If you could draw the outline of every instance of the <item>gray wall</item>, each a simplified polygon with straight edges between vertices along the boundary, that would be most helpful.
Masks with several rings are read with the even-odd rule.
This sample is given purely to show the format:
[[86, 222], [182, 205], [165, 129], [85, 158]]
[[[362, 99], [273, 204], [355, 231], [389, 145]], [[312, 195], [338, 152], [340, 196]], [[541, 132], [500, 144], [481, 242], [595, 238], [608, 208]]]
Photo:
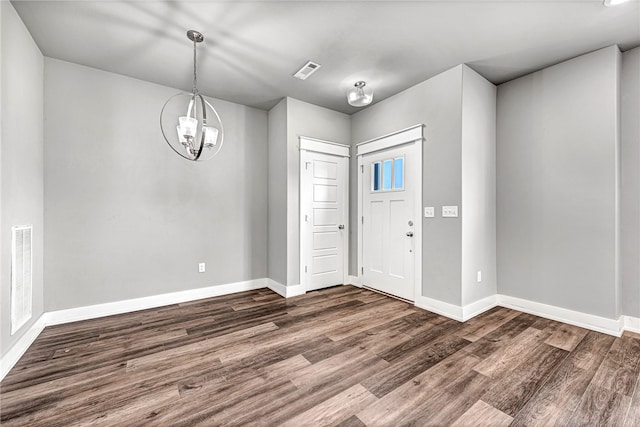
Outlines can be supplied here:
[[[420, 123], [425, 124], [425, 141], [423, 147], [423, 183], [422, 206], [435, 206], [438, 211], [442, 205], [462, 205], [461, 145], [462, 127], [462, 66], [457, 66], [413, 87], [373, 105], [352, 116], [352, 142], [356, 143], [381, 136]], [[423, 273], [422, 295], [457, 305], [461, 305], [461, 218], [442, 218], [439, 213], [435, 218], [423, 219]], [[356, 271], [357, 237], [355, 229], [352, 234], [350, 255], [352, 272]], [[356, 159], [352, 157], [351, 194], [357, 194]], [[357, 211], [356, 203], [351, 203], [351, 223], [355, 223]]]
[[616, 259], [617, 199], [617, 114], [620, 51], [612, 46], [559, 64], [499, 86], [497, 101], [497, 248], [499, 293], [609, 318], [617, 318]]
[[[461, 169], [462, 177], [462, 298], [461, 305], [466, 305], [497, 293], [496, 236], [496, 87], [466, 65], [463, 67], [462, 92], [462, 165]], [[477, 271], [482, 272], [481, 283], [477, 281]]]
[[287, 98], [287, 228], [287, 278], [286, 285], [296, 285], [300, 283], [300, 250], [299, 245], [300, 241], [299, 226], [299, 187], [300, 165], [299, 137], [304, 136], [348, 145], [351, 141], [351, 116], [291, 98]]
[[621, 92], [621, 286], [622, 314], [636, 317], [640, 317], [640, 47], [635, 49], [622, 53]]
[[286, 284], [287, 270], [287, 156], [287, 98], [281, 101], [268, 112], [268, 247], [267, 251], [268, 267], [268, 277], [281, 284]]
[[[0, 4], [1, 58], [0, 109], [1, 113], [0, 178], [1, 187], [0, 218], [0, 249], [1, 257], [0, 280], [0, 351], [3, 356], [43, 313], [43, 133], [43, 56], [10, 3], [3, 0]], [[11, 226], [33, 224], [33, 237], [32, 319], [11, 337], [10, 331], [11, 249]]]
[[[214, 99], [210, 100], [219, 112], [225, 127], [225, 146], [213, 160], [197, 164], [178, 157], [163, 140], [158, 124], [161, 105], [177, 90], [119, 75], [47, 58], [45, 64], [45, 272], [47, 279], [45, 297], [47, 311], [147, 296], [265, 277], [267, 273], [267, 115], [265, 111]], [[207, 262], [207, 273], [198, 274], [198, 262]]]

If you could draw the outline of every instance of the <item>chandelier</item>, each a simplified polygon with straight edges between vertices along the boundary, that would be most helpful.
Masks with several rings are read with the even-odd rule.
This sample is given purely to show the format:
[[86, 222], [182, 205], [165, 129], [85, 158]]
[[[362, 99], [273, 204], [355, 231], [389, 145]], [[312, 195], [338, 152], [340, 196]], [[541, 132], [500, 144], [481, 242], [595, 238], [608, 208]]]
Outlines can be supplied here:
[[193, 84], [191, 93], [179, 93], [169, 98], [165, 103], [161, 111], [160, 120], [161, 130], [166, 141], [175, 152], [187, 160], [196, 161], [202, 161], [210, 159], [220, 151], [223, 143], [224, 131], [222, 123], [216, 110], [198, 91], [197, 87], [196, 58], [196, 45], [204, 40], [204, 36], [199, 31], [189, 30], [186, 35], [193, 43]]

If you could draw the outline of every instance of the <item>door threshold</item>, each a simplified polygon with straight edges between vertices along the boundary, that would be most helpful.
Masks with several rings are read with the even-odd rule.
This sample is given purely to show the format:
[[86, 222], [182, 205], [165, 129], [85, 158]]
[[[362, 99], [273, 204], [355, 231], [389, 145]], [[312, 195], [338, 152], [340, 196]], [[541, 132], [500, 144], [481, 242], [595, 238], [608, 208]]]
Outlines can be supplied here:
[[382, 291], [363, 285], [362, 287], [367, 290], [387, 296], [401, 301], [410, 304], [414, 306], [415, 302], [395, 295]]

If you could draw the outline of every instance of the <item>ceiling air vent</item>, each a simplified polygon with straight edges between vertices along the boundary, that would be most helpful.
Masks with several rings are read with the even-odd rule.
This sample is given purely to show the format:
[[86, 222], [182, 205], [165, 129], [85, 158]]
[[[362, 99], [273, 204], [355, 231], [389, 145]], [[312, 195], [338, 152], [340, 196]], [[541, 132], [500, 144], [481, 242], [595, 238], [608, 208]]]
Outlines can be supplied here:
[[308, 61], [302, 68], [292, 76], [301, 80], [305, 80], [316, 71], [321, 67], [321, 65], [313, 62], [312, 61]]

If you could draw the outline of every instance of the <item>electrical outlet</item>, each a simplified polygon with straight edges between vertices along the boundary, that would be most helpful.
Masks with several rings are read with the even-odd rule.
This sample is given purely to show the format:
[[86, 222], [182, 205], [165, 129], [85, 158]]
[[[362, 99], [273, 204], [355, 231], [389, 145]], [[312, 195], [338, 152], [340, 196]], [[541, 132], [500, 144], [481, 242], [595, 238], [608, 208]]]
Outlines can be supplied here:
[[424, 217], [427, 218], [431, 218], [435, 217], [435, 211], [434, 207], [424, 207]]
[[481, 283], [482, 279], [482, 273], [481, 271], [477, 271], [477, 282], [480, 283]]
[[198, 268], [199, 273], [204, 273], [206, 270], [206, 265], [203, 261], [202, 263], [199, 263]]
[[458, 217], [458, 206], [442, 206], [442, 217]]

